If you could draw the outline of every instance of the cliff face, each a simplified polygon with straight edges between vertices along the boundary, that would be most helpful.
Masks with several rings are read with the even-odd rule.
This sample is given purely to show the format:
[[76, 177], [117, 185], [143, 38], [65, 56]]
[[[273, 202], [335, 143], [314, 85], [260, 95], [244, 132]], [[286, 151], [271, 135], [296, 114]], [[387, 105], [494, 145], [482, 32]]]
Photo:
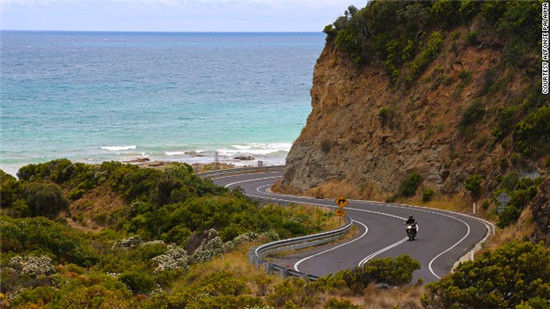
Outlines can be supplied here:
[[[385, 71], [378, 65], [357, 66], [344, 54], [328, 43], [315, 66], [311, 92], [312, 110], [300, 135], [293, 145], [287, 158], [284, 178], [278, 187], [284, 191], [330, 197], [340, 193], [363, 198], [383, 198], [394, 192], [404, 176], [417, 171], [423, 178], [423, 185], [444, 193], [464, 192], [464, 180], [475, 172], [484, 176], [483, 188], [488, 192], [496, 187], [495, 176], [514, 170], [522, 176], [537, 176], [543, 173], [533, 160], [514, 158], [511, 140], [497, 141], [492, 132], [498, 120], [495, 115], [511, 101], [523, 98], [530, 84], [518, 73], [498, 65], [503, 55], [501, 49], [464, 44], [457, 48], [456, 36], [444, 39], [443, 50], [411, 86], [392, 86]], [[461, 126], [466, 110], [476, 101], [482, 106], [483, 119], [467, 127]], [[494, 74], [496, 66], [501, 68], [498, 74]]]

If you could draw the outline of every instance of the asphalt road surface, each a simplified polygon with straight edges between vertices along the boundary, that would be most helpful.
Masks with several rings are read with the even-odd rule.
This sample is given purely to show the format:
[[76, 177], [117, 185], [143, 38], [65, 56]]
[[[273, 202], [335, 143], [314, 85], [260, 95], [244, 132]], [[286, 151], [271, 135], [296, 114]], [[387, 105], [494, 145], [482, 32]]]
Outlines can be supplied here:
[[[283, 265], [308, 274], [323, 276], [343, 269], [355, 267], [373, 258], [394, 257], [405, 254], [410, 256], [421, 263], [421, 269], [414, 273], [413, 283], [420, 277], [426, 282], [435, 281], [450, 272], [454, 263], [488, 235], [491, 227], [479, 219], [462, 214], [395, 204], [367, 201], [351, 200], [345, 208], [348, 216], [352, 218], [358, 229], [356, 237], [343, 243], [306, 250], [278, 261]], [[216, 184], [230, 188], [241, 187], [248, 197], [276, 202], [308, 204], [336, 208], [333, 200], [275, 194], [270, 192], [269, 188], [283, 174], [279, 172], [252, 173], [227, 176], [219, 175], [212, 178]], [[416, 240], [410, 242], [406, 237], [404, 220], [412, 214], [420, 225]]]

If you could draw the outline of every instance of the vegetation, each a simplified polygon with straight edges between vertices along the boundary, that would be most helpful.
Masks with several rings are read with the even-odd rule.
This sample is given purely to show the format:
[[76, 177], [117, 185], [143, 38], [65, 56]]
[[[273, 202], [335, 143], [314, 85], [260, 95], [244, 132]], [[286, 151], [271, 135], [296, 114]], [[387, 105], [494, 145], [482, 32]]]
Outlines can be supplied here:
[[[266, 241], [318, 232], [332, 225], [332, 214], [317, 208], [298, 206], [281, 207], [273, 205], [261, 205], [244, 197], [242, 193], [215, 186], [210, 180], [198, 178], [187, 164], [178, 164], [159, 170], [107, 161], [100, 165], [87, 165], [62, 159], [23, 167], [19, 172], [20, 181], [2, 172], [2, 185], [0, 193], [3, 199], [2, 215], [0, 219], [1, 271], [2, 283], [0, 290], [15, 306], [31, 303], [40, 305], [90, 307], [147, 307], [140, 302], [154, 302], [156, 293], [177, 284], [190, 267], [204, 263], [229, 252], [243, 243], [259, 239]], [[102, 205], [107, 217], [115, 219], [105, 221], [104, 229], [86, 234], [66, 224], [71, 217], [68, 200], [64, 197], [66, 192], [73, 192], [82, 191], [72, 195], [71, 210], [82, 205], [81, 199], [88, 200], [91, 192], [106, 191], [122, 197], [124, 203], [120, 209], [109, 213], [110, 205]], [[228, 304], [233, 301], [223, 297], [212, 304]], [[223, 287], [215, 285], [207, 291], [216, 291]], [[212, 283], [218, 282], [224, 278], [212, 277]], [[228, 287], [237, 288], [236, 282], [230, 282]], [[234, 291], [239, 294], [246, 293], [246, 289]], [[14, 211], [24, 207], [28, 212]], [[164, 299], [163, 306], [170, 302]], [[246, 297], [241, 300], [248, 304]]]
[[459, 124], [459, 128], [463, 131], [464, 131], [472, 125], [482, 120], [485, 113], [485, 110], [480, 100], [474, 100], [471, 105], [470, 104], [464, 113], [461, 120]]
[[547, 301], [550, 297], [550, 249], [546, 248], [541, 244], [536, 245], [529, 242], [516, 242], [506, 244], [494, 251], [488, 251], [473, 261], [461, 263], [453, 273], [444, 277], [440, 281], [428, 284], [428, 292], [423, 298], [422, 303], [429, 308], [511, 308], [521, 304], [532, 306], [530, 308], [544, 308], [548, 306]]
[[410, 256], [405, 255], [394, 258], [387, 258], [371, 260], [361, 267], [357, 267], [351, 270], [346, 270], [338, 273], [328, 280], [337, 280], [341, 277], [347, 287], [354, 291], [361, 291], [371, 283], [381, 283], [395, 286], [407, 284], [411, 282], [415, 270], [420, 269], [420, 262], [413, 260]]
[[422, 73], [443, 47], [443, 36], [440, 32], [457, 26], [471, 24], [476, 18], [482, 22], [484, 28], [471, 31], [466, 35], [466, 42], [472, 45], [477, 44], [481, 37], [499, 37], [503, 39], [496, 44], [502, 44], [509, 53], [508, 59], [517, 65], [525, 64], [528, 60], [524, 57], [524, 49], [535, 46], [538, 41], [539, 20], [528, 16], [537, 16], [540, 5], [538, 1], [528, 2], [510, 2], [440, 1], [416, 1], [412, 2], [382, 1], [370, 1], [362, 10], [350, 5], [343, 16], [338, 17], [335, 22], [325, 27], [324, 31], [327, 35], [327, 42], [349, 55], [356, 64], [382, 63], [391, 81], [396, 82], [402, 77], [405, 82], [412, 82]]
[[513, 138], [517, 150], [525, 154], [538, 153], [546, 153], [550, 152], [550, 106], [543, 106], [530, 114], [516, 125], [513, 132]]
[[502, 228], [507, 226], [517, 221], [520, 216], [522, 211], [535, 196], [537, 193], [537, 188], [542, 181], [542, 179], [519, 178], [518, 173], [513, 172], [504, 176], [500, 185], [500, 189], [495, 192], [493, 196], [498, 196], [501, 192], [505, 192], [510, 195], [511, 199], [504, 210], [499, 215], [499, 220], [497, 225]]
[[422, 178], [419, 173], [414, 173], [407, 175], [401, 183], [398, 190], [397, 195], [403, 197], [407, 197], [415, 195], [417, 189], [421, 183], [422, 182]]
[[422, 197], [422, 201], [424, 202], [428, 202], [432, 199], [434, 192], [432, 189], [428, 188], [426, 188], [423, 192]]
[[112, 227], [124, 233], [137, 234], [145, 238], [163, 240], [184, 246], [190, 237], [212, 228], [218, 230], [223, 240], [228, 241], [240, 234], [250, 231], [259, 232], [273, 230], [282, 237], [288, 237], [310, 233], [320, 230], [320, 225], [313, 226], [305, 224], [307, 217], [301, 214], [290, 215], [287, 209], [275, 207], [260, 207], [237, 191], [231, 192], [224, 188], [215, 186], [211, 181], [194, 175], [190, 166], [186, 164], [176, 164], [161, 170], [140, 167], [133, 165], [116, 162], [105, 162], [99, 165], [74, 164], [64, 158], [46, 163], [28, 165], [20, 169], [18, 175], [21, 180], [16, 182], [9, 178], [6, 187], [8, 203], [5, 211], [18, 205], [11, 200], [24, 200], [32, 215], [41, 215], [54, 217], [62, 210], [67, 210], [67, 202], [59, 188], [60, 185], [76, 202], [85, 193], [100, 187], [106, 187], [120, 195], [127, 203], [124, 209], [102, 214], [112, 222]]
[[475, 174], [466, 179], [465, 188], [469, 191], [470, 191], [473, 197], [475, 198], [479, 197], [479, 196], [481, 192], [481, 184], [483, 179], [482, 179], [481, 175], [477, 174]]
[[69, 203], [57, 185], [49, 183], [45, 184], [41, 183], [29, 183], [24, 186], [24, 195], [26, 203], [32, 216], [39, 216], [54, 217], [58, 215], [60, 211], [69, 209], [68, 208]]

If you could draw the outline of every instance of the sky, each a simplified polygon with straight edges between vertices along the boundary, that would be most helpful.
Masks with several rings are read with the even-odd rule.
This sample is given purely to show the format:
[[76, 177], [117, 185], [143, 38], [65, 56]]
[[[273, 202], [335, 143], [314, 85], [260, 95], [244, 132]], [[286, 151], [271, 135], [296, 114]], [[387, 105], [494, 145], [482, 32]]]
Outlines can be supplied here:
[[87, 1], [55, 0], [0, 0], [0, 30], [57, 30], [80, 31], [173, 31], [226, 32], [319, 32], [344, 12], [349, 5], [364, 7], [367, 1], [349, 0], [156, 0], [91, 0]]

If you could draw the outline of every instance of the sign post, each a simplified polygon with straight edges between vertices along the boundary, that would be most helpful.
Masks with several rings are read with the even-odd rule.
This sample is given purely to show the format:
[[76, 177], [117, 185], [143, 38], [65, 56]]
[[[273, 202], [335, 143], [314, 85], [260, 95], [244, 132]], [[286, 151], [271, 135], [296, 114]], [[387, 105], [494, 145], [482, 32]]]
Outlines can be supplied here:
[[344, 207], [348, 205], [350, 203], [342, 196], [341, 196], [337, 198], [336, 197], [335, 202], [338, 207], [338, 208], [335, 209], [335, 215], [340, 217], [339, 222], [339, 226], [343, 225], [342, 224], [342, 218], [346, 216], [346, 210], [344, 210]]

